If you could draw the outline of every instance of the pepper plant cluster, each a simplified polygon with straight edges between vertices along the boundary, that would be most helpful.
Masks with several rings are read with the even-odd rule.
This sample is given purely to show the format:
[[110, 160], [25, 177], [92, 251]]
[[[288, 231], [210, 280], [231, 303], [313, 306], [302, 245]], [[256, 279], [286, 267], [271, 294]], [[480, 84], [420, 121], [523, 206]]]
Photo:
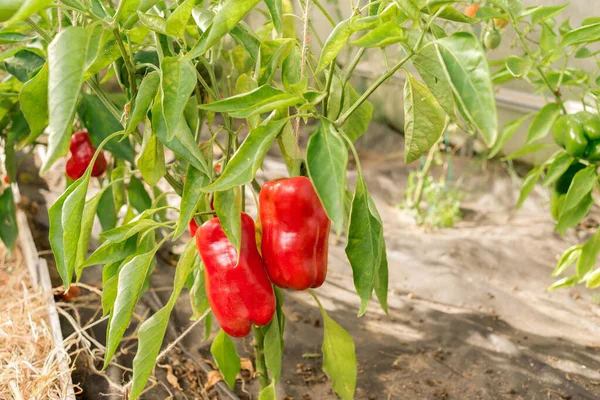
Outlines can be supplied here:
[[[404, 70], [405, 162], [415, 162], [435, 145], [450, 123], [479, 136], [489, 146], [495, 145], [498, 134], [495, 98], [486, 52], [470, 26], [482, 20], [464, 15], [459, 1], [405, 0], [350, 1], [337, 23], [318, 0], [227, 0], [207, 2], [200, 0], [29, 0], [1, 10], [0, 59], [6, 77], [0, 84], [0, 129], [4, 146], [6, 173], [15, 183], [19, 152], [35, 145], [47, 146], [42, 174], [71, 151], [66, 173], [74, 180], [49, 209], [49, 239], [65, 289], [70, 287], [90, 265], [103, 265], [102, 306], [108, 322], [104, 360], [105, 368], [115, 355], [140, 298], [149, 287], [157, 252], [166, 242], [183, 239], [188, 228], [196, 231], [181, 255], [176, 268], [172, 295], [165, 306], [142, 323], [136, 333], [138, 343], [129, 390], [131, 400], [140, 397], [156, 363], [171, 313], [181, 292], [187, 288], [196, 320], [204, 319], [209, 334], [213, 314], [222, 328], [210, 347], [225, 381], [232, 387], [241, 364], [230, 336], [244, 336], [253, 330], [261, 399], [276, 398], [275, 386], [281, 374], [285, 324], [283, 288], [306, 290], [316, 300], [324, 319], [323, 368], [340, 398], [354, 398], [357, 377], [355, 347], [350, 335], [325, 312], [316, 294], [326, 276], [329, 229], [346, 240], [346, 251], [360, 303], [358, 315], [364, 315], [373, 295], [387, 313], [388, 268], [382, 220], [368, 190], [353, 142], [367, 132], [374, 108], [367, 99], [391, 76]], [[352, 87], [353, 71], [365, 54], [384, 55], [389, 65], [361, 94]], [[268, 150], [277, 145], [291, 177], [260, 184], [255, 177]], [[12, 188], [4, 184], [0, 202], [0, 237], [10, 248], [16, 237]], [[323, 39], [313, 29], [312, 12], [322, 13], [332, 32]], [[245, 211], [248, 192], [258, 197], [260, 229]], [[101, 223], [100, 246], [91, 254], [87, 254], [96, 215]], [[346, 179], [349, 155], [354, 159], [358, 173], [353, 188]], [[298, 144], [298, 136], [310, 131], [305, 151]], [[166, 197], [174, 194], [180, 197], [178, 208], [168, 204]], [[252, 16], [264, 16], [266, 21], [249, 25]], [[172, 190], [161, 192], [158, 181], [169, 183]], [[500, 9], [514, 0], [496, 0]], [[177, 220], [169, 220], [167, 210], [174, 212]]]
[[[530, 171], [524, 178], [517, 205], [518, 209], [540, 180], [551, 189], [550, 210], [556, 222], [556, 231], [562, 234], [585, 219], [595, 201], [593, 195], [598, 189], [598, 175], [600, 127], [600, 88], [598, 50], [593, 48], [600, 40], [600, 17], [585, 18], [579, 26], [572, 27], [568, 16], [568, 2], [562, 5], [525, 7], [522, 1], [513, 0], [509, 1], [489, 1], [479, 3], [475, 16], [488, 25], [499, 18], [508, 21], [516, 36], [513, 45], [517, 50], [505, 59], [494, 61], [493, 80], [497, 86], [515, 80], [521, 80], [531, 85], [536, 92], [544, 96], [546, 103], [538, 112], [528, 114], [506, 124], [500, 132], [498, 140], [490, 152], [490, 157], [495, 156], [520, 127], [530, 120], [524, 147], [504, 158], [511, 159], [535, 152], [558, 147], [557, 151]], [[600, 286], [600, 269], [596, 267], [596, 260], [600, 247], [600, 229], [595, 232], [584, 244], [577, 244], [564, 251], [558, 261], [552, 276], [562, 276], [549, 289], [563, 288], [583, 283], [591, 290]], [[589, 67], [585, 69], [573, 66], [575, 60]]]

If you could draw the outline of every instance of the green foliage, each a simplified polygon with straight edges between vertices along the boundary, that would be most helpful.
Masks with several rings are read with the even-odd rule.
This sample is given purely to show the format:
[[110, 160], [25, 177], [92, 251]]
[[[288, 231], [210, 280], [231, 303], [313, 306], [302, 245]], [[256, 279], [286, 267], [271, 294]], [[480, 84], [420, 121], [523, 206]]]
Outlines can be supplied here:
[[[363, 315], [373, 292], [387, 312], [388, 268], [382, 221], [368, 189], [353, 142], [367, 134], [374, 109], [368, 98], [387, 80], [412, 65], [420, 77], [409, 74], [404, 97], [406, 104], [406, 162], [412, 162], [428, 152], [451, 121], [482, 137], [495, 155], [526, 119], [518, 120], [498, 133], [493, 82], [521, 77], [540, 90], [545, 81], [577, 87], [590, 79], [577, 68], [555, 69], [563, 51], [574, 51], [581, 57], [594, 57], [582, 48], [598, 38], [597, 21], [575, 29], [565, 26], [559, 37], [553, 19], [564, 10], [561, 6], [524, 9], [520, 0], [492, 1], [477, 18], [466, 17], [452, 1], [399, 0], [356, 4], [346, 20], [335, 21], [319, 3], [314, 3], [333, 28], [325, 41], [308, 31], [318, 45], [308, 46], [305, 37], [297, 35], [295, 11], [302, 20], [304, 1], [295, 9], [289, 0], [160, 1], [136, 0], [55, 3], [45, 0], [27, 0], [0, 10], [0, 44], [7, 45], [0, 54], [0, 140], [6, 151], [4, 170], [14, 179], [16, 172], [16, 151], [40, 142], [49, 144], [42, 173], [67, 154], [73, 130], [83, 128], [89, 132], [93, 145], [108, 158], [108, 169], [98, 182], [91, 175], [92, 165], [50, 206], [50, 243], [65, 287], [90, 265], [103, 264], [102, 308], [109, 317], [105, 366], [117, 350], [137, 303], [147, 288], [156, 252], [165, 241], [181, 238], [193, 218], [199, 224], [213, 217], [210, 201], [230, 241], [240, 247], [240, 213], [244, 211], [248, 186], [257, 190], [256, 176], [268, 152], [277, 144], [292, 175], [307, 173], [338, 235], [347, 234], [346, 253], [351, 264]], [[203, 272], [191, 240], [176, 269], [173, 294], [165, 307], [147, 319], [138, 329], [139, 349], [133, 364], [132, 400], [141, 394], [154, 366], [172, 308], [187, 281], [195, 320], [206, 314], [206, 332], [210, 333], [211, 320]], [[478, 22], [491, 32], [494, 17], [541, 25], [540, 61], [516, 54], [492, 75], [484, 49], [470, 25]], [[349, 335], [322, 310], [324, 321], [323, 366], [340, 398], [353, 398], [357, 379], [355, 347]], [[270, 324], [263, 328], [265, 359], [260, 399], [276, 398], [275, 385], [282, 373], [284, 317], [281, 294], [278, 290], [277, 315]], [[424, 192], [429, 212], [422, 222], [438, 226], [450, 226], [459, 215], [460, 194], [426, 179]], [[573, 179], [583, 186], [567, 190], [559, 221], [561, 229], [579, 222], [591, 205], [595, 175], [584, 169]], [[227, 383], [232, 387], [241, 364], [232, 340], [221, 331], [210, 348]], [[3, 184], [0, 199], [0, 238], [10, 248], [16, 237], [15, 207], [11, 189]], [[386, 71], [363, 86], [352, 79], [355, 68], [365, 54], [386, 52]], [[535, 150], [562, 109], [558, 100], [534, 117], [528, 140]], [[359, 172], [353, 197], [346, 178], [350, 150]], [[99, 248], [86, 257], [97, 214], [102, 228]], [[167, 204], [161, 185], [166, 181], [181, 199], [178, 211]], [[572, 160], [564, 156], [553, 164], [549, 185]], [[305, 152], [299, 144], [302, 122], [313, 125]], [[246, 16], [263, 13], [265, 22], [244, 23]], [[582, 271], [588, 269], [592, 255], [582, 250]], [[88, 187], [99, 184], [100, 193], [88, 196]], [[219, 175], [213, 169], [214, 163], [225, 167]], [[547, 74], [547, 80], [539, 76], [538, 64]], [[166, 218], [177, 212], [174, 222]]]

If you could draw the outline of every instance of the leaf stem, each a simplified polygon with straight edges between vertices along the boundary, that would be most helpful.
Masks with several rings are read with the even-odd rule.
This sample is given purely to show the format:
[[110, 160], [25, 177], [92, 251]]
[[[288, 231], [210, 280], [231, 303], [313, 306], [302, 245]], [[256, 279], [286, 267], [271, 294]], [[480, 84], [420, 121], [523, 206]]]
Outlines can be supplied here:
[[26, 25], [27, 24], [32, 28], [45, 40], [49, 43], [52, 41], [52, 37], [42, 29], [39, 25], [29, 18], [28, 17], [25, 21]]
[[253, 330], [255, 354], [256, 361], [256, 369], [259, 380], [260, 389], [262, 390], [269, 385], [269, 376], [267, 371], [265, 358], [264, 351], [264, 336], [260, 328], [254, 325]]

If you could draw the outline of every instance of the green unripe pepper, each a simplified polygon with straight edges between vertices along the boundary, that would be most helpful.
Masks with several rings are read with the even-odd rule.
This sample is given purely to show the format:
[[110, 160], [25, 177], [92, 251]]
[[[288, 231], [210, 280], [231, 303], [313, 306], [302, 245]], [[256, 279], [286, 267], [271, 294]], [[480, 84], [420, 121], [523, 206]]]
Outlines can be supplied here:
[[585, 135], [582, 122], [577, 117], [573, 116], [567, 116], [566, 127], [567, 129], [564, 134], [565, 146], [565, 150], [574, 157], [582, 158], [585, 154], [587, 145], [588, 145], [588, 140]]
[[589, 140], [600, 140], [600, 118], [596, 115], [586, 111], [576, 113], [577, 118], [582, 122], [585, 135]]
[[484, 34], [484, 43], [486, 48], [491, 49], [495, 49], [500, 45], [501, 41], [501, 34], [496, 30], [492, 30], [487, 32]]
[[569, 116], [565, 115], [560, 115], [554, 123], [553, 128], [553, 137], [556, 144], [564, 148], [566, 143], [566, 133], [568, 130], [568, 124]]
[[597, 162], [600, 161], [600, 141], [594, 141], [589, 144], [586, 150], [586, 153], [585, 158], [589, 161], [593, 162]]

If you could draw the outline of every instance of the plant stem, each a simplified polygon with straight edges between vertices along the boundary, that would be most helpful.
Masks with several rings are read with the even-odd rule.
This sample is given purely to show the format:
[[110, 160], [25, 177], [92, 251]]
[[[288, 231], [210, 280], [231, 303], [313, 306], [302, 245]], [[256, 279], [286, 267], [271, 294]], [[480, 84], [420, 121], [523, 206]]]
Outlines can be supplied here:
[[261, 331], [259, 327], [253, 325], [253, 333], [255, 344], [256, 371], [259, 379], [259, 384], [261, 390], [268, 386], [269, 380], [264, 353], [264, 336]]
[[336, 24], [332, 17], [329, 14], [326, 9], [322, 6], [318, 0], [312, 0], [313, 2], [321, 12], [324, 16], [329, 22], [334, 29], [336, 26]]
[[38, 25], [32, 20], [28, 18], [24, 21], [32, 28], [45, 40], [49, 43], [52, 41], [52, 37], [47, 33]]
[[448, 124], [448, 117], [441, 137], [429, 151], [427, 157], [425, 164], [419, 176], [413, 200], [412, 208], [416, 209], [419, 215], [421, 211], [420, 208], [420, 204], [422, 197], [424, 189], [426, 179], [433, 165], [434, 156], [438, 152], [440, 143], [443, 139], [444, 132]]
[[113, 29], [113, 35], [114, 35], [120, 50], [122, 56], [124, 60], [125, 65], [128, 72], [129, 83], [130, 85], [131, 95], [132, 99], [136, 93], [136, 81], [135, 68], [131, 59], [131, 55], [127, 51], [122, 40], [119, 30], [117, 28]]
[[353, 103], [351, 107], [339, 118], [334, 122], [337, 127], [343, 126], [346, 121], [370, 96], [376, 89], [388, 79], [410, 59], [414, 52], [410, 51], [408, 55], [404, 57], [401, 61], [374, 82], [360, 97], [357, 101]]

